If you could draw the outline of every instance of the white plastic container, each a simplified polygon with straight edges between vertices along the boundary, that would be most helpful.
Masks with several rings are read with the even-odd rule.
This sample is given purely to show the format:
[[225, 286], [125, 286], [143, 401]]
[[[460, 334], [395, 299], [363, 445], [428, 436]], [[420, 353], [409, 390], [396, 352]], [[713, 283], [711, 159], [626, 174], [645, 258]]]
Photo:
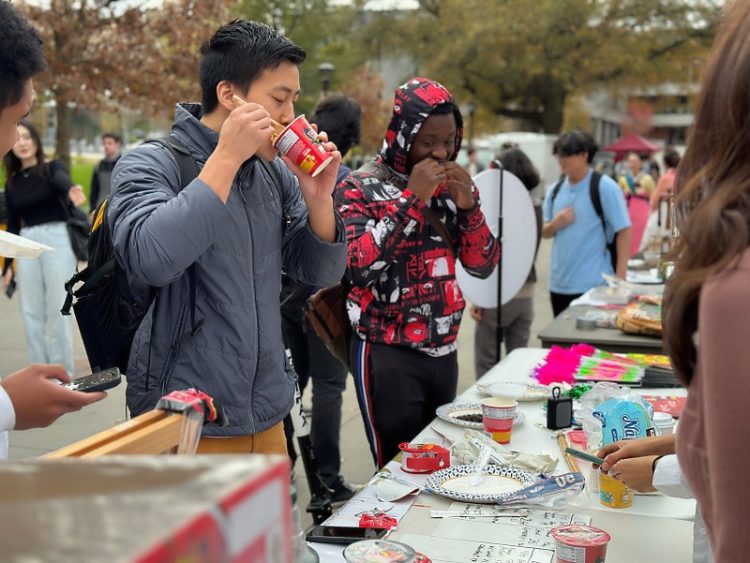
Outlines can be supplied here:
[[653, 419], [654, 426], [659, 435], [668, 435], [674, 433], [675, 425], [675, 421], [669, 413], [659, 412], [654, 412]]

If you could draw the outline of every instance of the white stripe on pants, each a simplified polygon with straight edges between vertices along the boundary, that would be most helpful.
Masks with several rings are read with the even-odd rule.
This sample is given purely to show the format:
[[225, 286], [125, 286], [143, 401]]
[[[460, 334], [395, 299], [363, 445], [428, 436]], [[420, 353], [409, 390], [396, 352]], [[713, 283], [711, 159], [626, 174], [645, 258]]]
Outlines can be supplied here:
[[75, 272], [77, 262], [71, 247], [66, 224], [62, 222], [52, 222], [22, 229], [20, 235], [36, 242], [52, 247], [55, 250], [43, 252], [38, 259], [16, 259], [16, 273], [21, 309], [26, 335], [29, 361], [35, 363], [47, 363], [62, 364], [71, 376], [74, 368], [73, 353], [72, 318], [64, 316], [60, 312], [65, 300], [64, 284]]

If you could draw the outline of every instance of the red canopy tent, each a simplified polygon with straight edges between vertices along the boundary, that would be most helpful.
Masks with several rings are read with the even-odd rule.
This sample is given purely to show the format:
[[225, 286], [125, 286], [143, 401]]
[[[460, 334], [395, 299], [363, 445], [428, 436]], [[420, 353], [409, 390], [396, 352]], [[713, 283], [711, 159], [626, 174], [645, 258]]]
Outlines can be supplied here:
[[604, 151], [615, 153], [615, 161], [620, 161], [630, 152], [635, 152], [639, 154], [646, 154], [650, 155], [660, 150], [660, 148], [634, 132], [621, 138], [602, 149]]

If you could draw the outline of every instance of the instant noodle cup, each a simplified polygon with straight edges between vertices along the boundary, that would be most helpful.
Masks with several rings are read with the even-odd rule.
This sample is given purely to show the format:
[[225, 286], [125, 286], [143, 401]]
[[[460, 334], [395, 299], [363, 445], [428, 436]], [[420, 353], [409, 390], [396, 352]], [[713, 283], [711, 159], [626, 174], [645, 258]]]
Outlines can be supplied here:
[[626, 486], [623, 482], [600, 470], [599, 473], [599, 491], [600, 503], [605, 506], [618, 509], [632, 507], [634, 496], [633, 490]]
[[344, 550], [344, 558], [347, 563], [414, 563], [416, 556], [415, 551], [407, 545], [399, 542], [378, 539], [376, 540], [364, 540], [353, 543]]
[[510, 443], [513, 423], [516, 413], [517, 403], [516, 399], [496, 397], [484, 398], [480, 403], [483, 419], [483, 426], [485, 431], [491, 434], [493, 440], [500, 444], [506, 444]]
[[436, 444], [424, 443], [412, 443], [404, 442], [398, 445], [401, 452], [401, 467], [404, 472], [427, 474], [438, 470], [450, 467], [450, 452], [444, 448]]
[[610, 535], [605, 531], [592, 526], [579, 524], [573, 524], [564, 526], [553, 528], [551, 534], [555, 541], [556, 563], [604, 563], [608, 544], [611, 539]]
[[278, 136], [276, 130], [272, 135], [272, 144], [282, 155], [286, 155], [310, 176], [315, 177], [327, 167], [333, 160], [333, 156], [321, 143], [316, 132], [306, 119], [304, 115], [300, 115], [289, 124]]

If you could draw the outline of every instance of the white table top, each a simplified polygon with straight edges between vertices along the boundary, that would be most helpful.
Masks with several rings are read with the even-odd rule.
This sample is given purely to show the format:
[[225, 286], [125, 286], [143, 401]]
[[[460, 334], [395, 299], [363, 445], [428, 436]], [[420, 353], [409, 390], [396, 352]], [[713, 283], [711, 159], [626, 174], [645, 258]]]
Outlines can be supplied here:
[[[611, 509], [600, 505], [597, 496], [583, 492], [565, 510], [592, 516], [592, 524], [608, 531], [612, 536], [607, 556], [607, 563], [650, 561], [683, 563], [691, 561], [692, 547], [692, 521], [695, 511], [695, 501], [672, 498], [660, 494], [636, 495], [632, 508], [621, 510]], [[559, 459], [557, 473], [569, 472], [552, 432], [545, 428], [546, 416], [542, 409], [543, 401], [518, 402], [518, 409], [525, 414], [525, 421], [513, 429], [511, 448], [533, 453], [548, 453]], [[447, 509], [451, 501], [440, 496], [421, 493], [396, 530], [388, 538], [396, 540], [405, 535], [416, 534], [431, 536], [440, 521], [429, 517], [430, 509]], [[529, 376], [530, 371], [546, 354], [548, 350], [527, 348], [513, 351], [481, 379], [484, 384], [499, 381], [532, 382]], [[464, 428], [436, 419], [412, 441], [442, 443], [441, 433], [452, 440], [461, 439]], [[321, 561], [344, 561], [340, 550], [333, 550], [316, 543], [315, 548], [321, 555]], [[457, 397], [456, 402], [476, 402], [483, 396], [474, 385]], [[645, 389], [642, 394], [659, 394], [678, 395], [686, 393], [681, 389]], [[586, 474], [591, 471], [591, 465], [579, 460], [582, 473]]]

